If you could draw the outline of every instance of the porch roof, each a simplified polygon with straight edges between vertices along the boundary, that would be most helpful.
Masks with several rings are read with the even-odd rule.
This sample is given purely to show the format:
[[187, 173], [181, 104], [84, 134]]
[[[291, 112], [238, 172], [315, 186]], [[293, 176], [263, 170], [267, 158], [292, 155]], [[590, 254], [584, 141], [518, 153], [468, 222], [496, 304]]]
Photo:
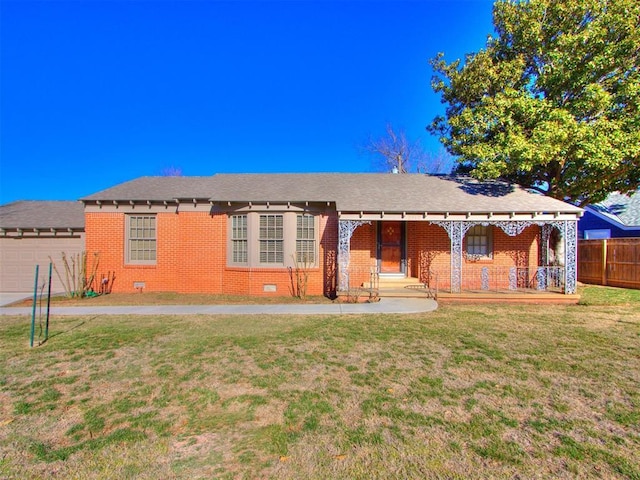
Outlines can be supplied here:
[[303, 174], [219, 174], [209, 177], [142, 177], [83, 198], [84, 201], [174, 201], [199, 199], [212, 202], [253, 203], [280, 203], [329, 202], [335, 205], [336, 210], [344, 214], [412, 213], [417, 214], [471, 214], [482, 213], [509, 214], [526, 214], [549, 213], [579, 216], [583, 210], [572, 205], [525, 189], [519, 186], [500, 181], [478, 181], [469, 177], [440, 175], [406, 174], [307, 173]]

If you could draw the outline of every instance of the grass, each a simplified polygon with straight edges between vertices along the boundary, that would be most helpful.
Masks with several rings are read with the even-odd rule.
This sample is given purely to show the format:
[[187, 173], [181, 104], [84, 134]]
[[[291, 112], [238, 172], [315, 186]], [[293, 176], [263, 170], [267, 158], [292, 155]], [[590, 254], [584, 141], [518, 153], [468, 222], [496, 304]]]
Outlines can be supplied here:
[[[146, 305], [205, 305], [228, 304], [280, 304], [285, 303], [289, 304], [304, 303], [329, 303], [333, 301], [324, 296], [308, 296], [303, 299], [291, 296], [278, 296], [262, 297], [242, 295], [185, 294], [173, 292], [144, 292], [140, 293], [116, 293], [101, 295], [96, 297], [70, 298], [61, 295], [51, 296], [51, 305], [58, 306], [73, 306]], [[32, 297], [12, 303], [11, 307], [31, 307], [33, 303]], [[42, 305], [46, 308], [46, 296], [42, 298], [38, 297], [38, 302], [42, 301]]]
[[50, 340], [38, 348], [28, 348], [29, 319], [4, 316], [0, 319], [0, 478], [350, 478], [640, 478], [640, 292], [589, 286], [583, 290], [581, 304], [569, 306], [450, 305], [425, 315], [270, 316], [53, 317]]

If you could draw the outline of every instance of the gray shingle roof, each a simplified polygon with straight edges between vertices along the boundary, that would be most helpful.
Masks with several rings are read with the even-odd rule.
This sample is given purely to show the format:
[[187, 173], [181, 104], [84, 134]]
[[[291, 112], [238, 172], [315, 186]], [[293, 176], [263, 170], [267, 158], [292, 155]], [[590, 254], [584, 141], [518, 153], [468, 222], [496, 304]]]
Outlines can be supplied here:
[[81, 200], [124, 201], [134, 200], [167, 201], [177, 199], [208, 199], [213, 193], [216, 181], [214, 176], [203, 177], [199, 176], [158, 176], [156, 177], [141, 177], [115, 186], [82, 198]]
[[85, 220], [83, 204], [78, 201], [19, 201], [0, 206], [0, 228], [9, 229], [48, 229], [52, 228], [59, 229], [84, 229]]
[[467, 177], [435, 176], [416, 174], [392, 174], [320, 173], [316, 174], [220, 174], [209, 177], [142, 177], [89, 196], [82, 200], [122, 201], [137, 200], [209, 199], [213, 201], [250, 202], [335, 202], [337, 210], [345, 212], [514, 212], [555, 212], [576, 213], [582, 211], [578, 207], [500, 181], [480, 182]]
[[611, 194], [602, 202], [589, 206], [594, 210], [607, 217], [623, 225], [630, 227], [640, 227], [640, 190], [639, 190], [630, 195], [621, 194], [616, 192]]

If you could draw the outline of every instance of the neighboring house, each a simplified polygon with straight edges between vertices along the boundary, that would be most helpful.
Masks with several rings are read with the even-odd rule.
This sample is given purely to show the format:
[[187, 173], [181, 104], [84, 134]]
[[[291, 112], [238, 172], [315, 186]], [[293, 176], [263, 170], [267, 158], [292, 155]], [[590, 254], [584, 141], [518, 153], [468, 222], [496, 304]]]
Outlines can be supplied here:
[[[83, 203], [76, 201], [19, 201], [0, 206], [0, 292], [32, 292], [35, 284], [35, 265], [40, 264], [39, 281], [40, 286], [48, 275], [49, 256], [53, 259], [60, 271], [64, 272], [60, 256], [64, 252], [69, 256], [82, 252], [84, 248], [84, 212]], [[52, 291], [61, 292], [65, 290], [54, 272], [52, 279]]]
[[[113, 292], [154, 291], [266, 295], [288, 295], [297, 267], [305, 270], [308, 280], [307, 294], [333, 296], [373, 281], [373, 277], [399, 279], [454, 292], [528, 288], [545, 290], [553, 278], [566, 293], [576, 292], [577, 222], [583, 211], [578, 207], [501, 182], [480, 182], [464, 177], [394, 174], [221, 174], [208, 177], [142, 177], [80, 199], [84, 204], [87, 254], [99, 253], [100, 275], [109, 271], [116, 274]], [[548, 246], [555, 230], [563, 240], [563, 258], [553, 266]]]
[[601, 239], [627, 237], [640, 237], [640, 190], [630, 195], [615, 193], [610, 194], [603, 202], [587, 206], [585, 212], [578, 225], [580, 239]]

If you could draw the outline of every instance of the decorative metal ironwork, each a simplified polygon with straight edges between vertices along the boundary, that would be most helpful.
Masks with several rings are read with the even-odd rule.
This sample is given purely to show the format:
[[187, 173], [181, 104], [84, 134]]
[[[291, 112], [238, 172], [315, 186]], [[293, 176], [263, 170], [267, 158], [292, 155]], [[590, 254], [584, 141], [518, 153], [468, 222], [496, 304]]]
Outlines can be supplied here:
[[454, 221], [436, 221], [430, 222], [440, 226], [446, 230], [449, 236], [451, 243], [451, 291], [458, 294], [461, 290], [462, 278], [463, 239], [466, 232], [473, 226], [478, 224], [478, 222]]
[[577, 221], [565, 221], [564, 229], [565, 249], [565, 293], [569, 294], [573, 294], [576, 292], [577, 284], [577, 246], [578, 240], [577, 225]]
[[509, 236], [515, 236], [519, 235], [528, 227], [534, 224], [533, 222], [529, 221], [496, 221], [492, 222], [488, 222], [488, 224], [496, 226], [500, 228]]
[[547, 279], [546, 268], [544, 267], [538, 267], [536, 275], [537, 279], [537, 290], [542, 291], [546, 290], [547, 286]]
[[[565, 268], [558, 266], [545, 267], [539, 266], [524, 267], [510, 266], [484, 266], [470, 265], [465, 267], [465, 287], [473, 291], [492, 291], [504, 293], [531, 292], [535, 290], [539, 292], [562, 292], [564, 288]], [[429, 270], [428, 277], [430, 282], [429, 287], [437, 291], [449, 291], [449, 268]], [[445, 285], [439, 283], [438, 278], [446, 278]]]
[[559, 231], [564, 243], [564, 292], [567, 294], [572, 294], [576, 292], [577, 284], [577, 246], [578, 240], [577, 221], [571, 220], [560, 220], [556, 221], [541, 222], [543, 227], [543, 239], [545, 234], [545, 229], [548, 229], [548, 234], [550, 237], [550, 229], [555, 228]]
[[517, 290], [518, 284], [518, 268], [516, 267], [510, 267], [509, 270], [509, 290]]
[[[491, 225], [499, 227], [509, 236], [519, 236], [528, 226], [537, 225], [542, 228], [542, 243], [541, 262], [544, 266], [548, 266], [549, 260], [549, 241], [552, 229], [556, 228], [560, 233], [565, 244], [564, 270], [565, 276], [564, 280], [565, 288], [565, 293], [570, 294], [575, 293], [577, 284], [577, 220], [554, 220], [532, 221], [519, 220], [509, 221], [436, 221], [429, 222], [440, 226], [446, 230], [451, 242], [451, 292], [461, 292], [462, 278], [463, 241], [466, 232], [475, 225], [487, 226]], [[510, 273], [510, 289], [517, 289], [518, 283], [517, 274], [513, 274], [513, 280]]]
[[339, 280], [338, 290], [342, 291], [347, 291], [349, 288], [349, 273], [350, 251], [350, 240], [355, 230], [360, 226], [364, 224], [371, 224], [371, 221], [347, 220], [339, 220], [339, 227], [338, 250]]
[[553, 228], [553, 226], [548, 223], [545, 223], [540, 226], [541, 228], [541, 258], [540, 258], [542, 266], [549, 266], [549, 251], [550, 245], [549, 245], [551, 233]]
[[481, 288], [484, 292], [484, 290], [489, 290], [489, 268], [487, 267], [483, 267], [481, 271]]

